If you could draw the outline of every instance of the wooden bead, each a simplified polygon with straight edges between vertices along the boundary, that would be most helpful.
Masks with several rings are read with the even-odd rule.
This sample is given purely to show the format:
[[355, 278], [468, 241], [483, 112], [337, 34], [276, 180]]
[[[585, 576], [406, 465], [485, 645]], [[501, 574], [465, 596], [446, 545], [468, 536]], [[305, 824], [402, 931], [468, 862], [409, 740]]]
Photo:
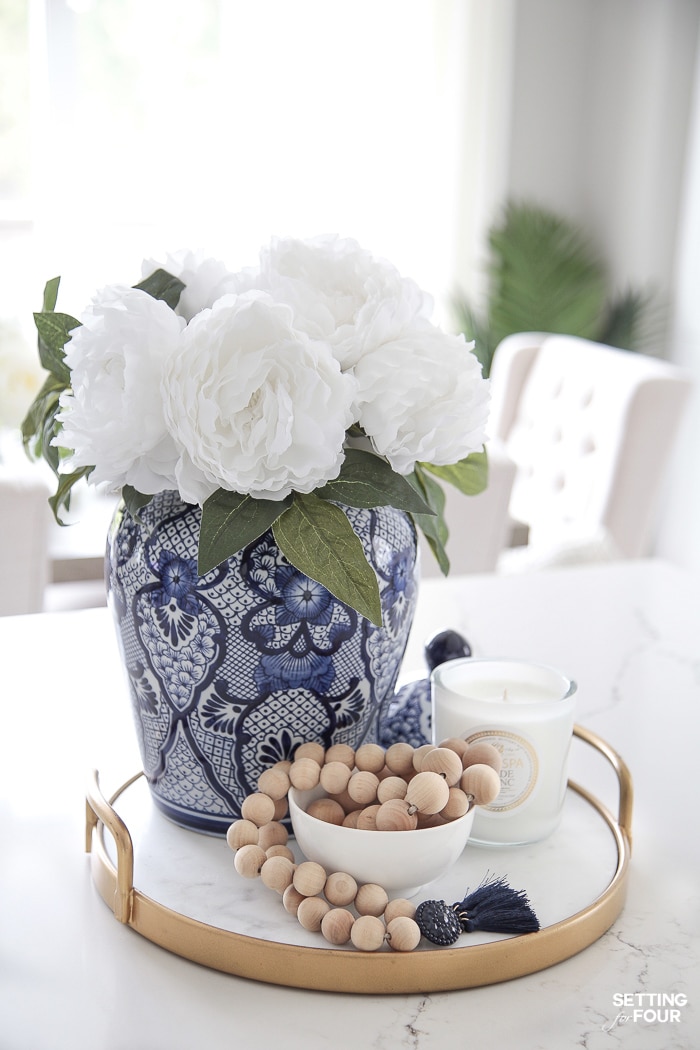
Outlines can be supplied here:
[[353, 800], [364, 805], [369, 805], [375, 802], [377, 796], [377, 792], [379, 781], [375, 773], [367, 771], [359, 771], [352, 776], [349, 781], [347, 787], [348, 793]]
[[282, 900], [285, 911], [292, 915], [296, 916], [299, 906], [303, 900], [307, 899], [305, 896], [297, 891], [292, 882], [283, 893]]
[[370, 743], [360, 745], [355, 754], [355, 766], [358, 770], [372, 772], [378, 775], [385, 765], [385, 753], [383, 748], [376, 744]]
[[346, 815], [342, 806], [336, 800], [325, 797], [314, 800], [308, 807], [306, 811], [308, 815], [327, 823], [341, 825]]
[[439, 813], [447, 803], [449, 796], [449, 787], [443, 778], [435, 772], [428, 771], [419, 773], [409, 782], [406, 799], [411, 806], [415, 806], [418, 811], [424, 814], [432, 814]]
[[307, 897], [298, 905], [296, 916], [303, 928], [311, 932], [320, 932], [322, 921], [324, 917], [330, 909], [328, 902], [317, 896]]
[[421, 771], [430, 771], [435, 772], [443, 776], [450, 787], [459, 783], [463, 770], [461, 758], [451, 749], [436, 747], [424, 755], [421, 766]]
[[231, 849], [236, 850], [245, 845], [254, 844], [258, 844], [259, 833], [259, 829], [257, 825], [250, 820], [240, 819], [231, 824], [227, 831], [226, 837], [227, 843]]
[[377, 951], [384, 942], [386, 930], [382, 920], [372, 915], [361, 915], [354, 922], [350, 932], [350, 938], [355, 948], [362, 951]]
[[295, 857], [293, 852], [288, 846], [282, 845], [274, 845], [265, 850], [267, 858], [278, 856], [285, 857], [294, 863], [295, 863]]
[[273, 767], [266, 770], [261, 774], [258, 780], [258, 791], [267, 794], [275, 801], [284, 798], [287, 794], [289, 789], [290, 783], [288, 772], [278, 768]]
[[350, 875], [344, 872], [335, 872], [328, 876], [324, 888], [324, 895], [331, 905], [338, 907], [344, 907], [350, 904], [354, 901], [358, 891], [358, 886], [356, 880]]
[[409, 900], [405, 898], [396, 898], [389, 901], [385, 909], [384, 918], [387, 925], [396, 917], [403, 916], [414, 918], [416, 911], [416, 906]]
[[388, 903], [388, 896], [385, 890], [381, 886], [371, 883], [367, 883], [359, 887], [358, 891], [355, 897], [355, 907], [359, 915], [372, 915], [377, 917], [382, 915]]
[[265, 850], [276, 845], [286, 845], [289, 836], [287, 830], [283, 824], [273, 820], [259, 829], [259, 833], [258, 844]]
[[377, 788], [377, 798], [380, 803], [384, 803], [392, 799], [401, 799], [405, 798], [408, 784], [402, 777], [391, 775], [380, 781]]
[[424, 814], [419, 812], [416, 814], [417, 818], [417, 826], [418, 830], [443, 826], [446, 822], [440, 814]]
[[462, 762], [465, 769], [475, 764], [484, 764], [490, 766], [500, 773], [502, 766], [502, 757], [500, 752], [492, 745], [484, 741], [476, 741], [467, 747], [462, 757]]
[[265, 852], [258, 845], [252, 844], [248, 844], [243, 846], [236, 851], [234, 858], [234, 866], [237, 872], [245, 878], [257, 878], [263, 865], [267, 859]]
[[362, 810], [358, 809], [347, 813], [343, 821], [342, 826], [349, 828], [358, 829], [358, 823]]
[[320, 864], [310, 861], [306, 861], [298, 865], [294, 873], [294, 877], [293, 882], [296, 889], [305, 896], [310, 897], [320, 893], [323, 889], [327, 878], [327, 874], [325, 870]]
[[355, 753], [353, 748], [346, 744], [339, 743], [331, 746], [325, 753], [325, 763], [339, 761], [347, 765], [352, 771], [355, 763]]
[[405, 799], [393, 798], [380, 805], [376, 815], [376, 831], [408, 831], [415, 830], [417, 826], [417, 817], [415, 812], [411, 812]]
[[356, 828], [359, 830], [365, 830], [376, 831], [376, 816], [380, 807], [377, 804], [363, 808], [358, 814]]
[[294, 863], [284, 857], [276, 856], [265, 860], [260, 871], [261, 880], [265, 886], [281, 894], [292, 884], [295, 867]]
[[312, 758], [302, 756], [291, 765], [289, 772], [289, 778], [293, 786], [299, 790], [310, 790], [318, 785], [320, 777], [320, 765]]
[[439, 747], [442, 748], [448, 748], [453, 751], [461, 757], [469, 746], [465, 739], [452, 737], [440, 742]]
[[413, 755], [414, 749], [410, 744], [403, 742], [399, 742], [392, 745], [387, 749], [385, 757], [386, 764], [393, 774], [400, 776], [408, 775], [414, 773], [413, 762]]
[[302, 744], [297, 747], [294, 753], [294, 761], [303, 758], [311, 758], [320, 766], [324, 763], [325, 751], [322, 745], [317, 742], [308, 742]]
[[344, 763], [337, 761], [331, 761], [322, 767], [320, 773], [320, 782], [325, 791], [331, 794], [339, 794], [345, 791], [353, 771]]
[[440, 812], [440, 816], [449, 821], [458, 819], [466, 814], [470, 807], [470, 801], [468, 797], [461, 788], [451, 787], [449, 790], [449, 798], [447, 804]]
[[386, 939], [391, 949], [396, 951], [409, 952], [414, 950], [419, 944], [421, 937], [421, 931], [414, 919], [401, 915], [393, 919], [386, 926]]
[[292, 763], [292, 761], [288, 759], [286, 760], [281, 760], [277, 762], [270, 768], [277, 770], [282, 770], [287, 773], [288, 773]]
[[343, 808], [346, 813], [362, 808], [362, 804], [351, 798], [346, 789], [338, 794], [334, 794], [333, 797]]
[[488, 805], [496, 799], [500, 791], [500, 777], [498, 772], [490, 766], [485, 764], [475, 764], [468, 767], [463, 772], [460, 783], [460, 787], [467, 795], [472, 797], [475, 805]]
[[274, 820], [280, 822], [288, 815], [288, 802], [286, 797], [275, 801]]
[[241, 806], [241, 813], [243, 818], [251, 821], [259, 827], [273, 820], [275, 806], [274, 802], [269, 796], [262, 793], [253, 793], [244, 800]]
[[435, 748], [435, 745], [431, 744], [424, 744], [414, 750], [414, 753], [412, 759], [413, 768], [415, 772], [422, 772], [422, 763], [426, 754]]
[[321, 923], [321, 931], [325, 939], [330, 943], [336, 945], [344, 945], [350, 940], [351, 932], [355, 919], [351, 912], [343, 908], [331, 908], [323, 917]]

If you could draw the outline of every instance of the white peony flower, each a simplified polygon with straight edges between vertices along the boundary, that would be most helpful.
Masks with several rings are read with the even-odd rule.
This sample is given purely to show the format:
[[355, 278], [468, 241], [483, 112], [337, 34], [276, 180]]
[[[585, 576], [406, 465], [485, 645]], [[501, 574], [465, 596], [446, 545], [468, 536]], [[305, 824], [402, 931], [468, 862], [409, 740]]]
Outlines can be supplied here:
[[147, 495], [174, 487], [178, 450], [166, 427], [160, 395], [160, 381], [163, 362], [176, 349], [184, 323], [166, 304], [139, 290], [109, 286], [98, 294], [66, 345], [66, 363], [71, 370], [72, 392], [61, 394], [59, 418], [64, 429], [56, 443], [74, 451], [68, 467], [96, 466], [89, 479], [93, 483], [108, 482], [114, 491], [128, 483]]
[[176, 473], [180, 491], [184, 499], [202, 503], [217, 487], [256, 497], [281, 500], [292, 491], [309, 492], [337, 476], [342, 463], [345, 431], [352, 421], [351, 406], [355, 391], [353, 378], [342, 374], [329, 346], [293, 329], [291, 308], [275, 302], [263, 292], [221, 297], [210, 310], [201, 311], [187, 326], [178, 352], [166, 362], [162, 390], [169, 427], [183, 451]]
[[179, 300], [176, 312], [188, 321], [203, 309], [211, 307], [215, 301], [223, 295], [236, 290], [235, 277], [220, 260], [209, 258], [202, 258], [199, 254], [189, 251], [183, 250], [166, 256], [165, 262], [161, 263], [152, 259], [144, 260], [142, 267], [142, 279], [147, 278], [159, 268], [180, 279], [185, 285]]
[[255, 288], [267, 291], [278, 301], [286, 303], [293, 308], [295, 327], [313, 338], [329, 342], [344, 371], [351, 369], [371, 339], [377, 315], [381, 314], [381, 330], [385, 332], [388, 325], [393, 336], [407, 323], [421, 315], [429, 315], [433, 302], [413, 281], [403, 278], [390, 263], [378, 260], [354, 241], [331, 235], [308, 240], [273, 239], [269, 247], [261, 252], [259, 272], [245, 270], [236, 276], [236, 289], [240, 292]]
[[354, 376], [357, 381], [356, 416], [378, 452], [386, 457], [395, 471], [403, 475], [410, 473], [418, 460], [442, 466], [452, 464], [483, 447], [489, 408], [489, 383], [481, 376], [481, 367], [463, 336], [448, 335], [423, 318], [418, 318], [397, 336], [364, 353], [354, 367]]

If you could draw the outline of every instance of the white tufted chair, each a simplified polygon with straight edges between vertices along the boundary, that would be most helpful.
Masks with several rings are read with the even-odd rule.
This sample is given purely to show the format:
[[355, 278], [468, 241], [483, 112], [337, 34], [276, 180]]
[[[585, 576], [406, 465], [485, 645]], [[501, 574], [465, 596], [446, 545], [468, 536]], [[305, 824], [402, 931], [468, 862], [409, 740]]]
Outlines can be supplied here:
[[48, 540], [51, 514], [47, 500], [51, 490], [42, 476], [35, 472], [21, 471], [0, 463], [0, 616], [42, 612], [45, 589], [49, 575]]
[[501, 441], [518, 468], [509, 505], [512, 518], [529, 526], [529, 546], [505, 552], [498, 566], [505, 571], [551, 564], [646, 556], [649, 552], [660, 490], [680, 419], [692, 383], [678, 368], [653, 357], [613, 348], [571, 336], [522, 333], [507, 337], [496, 350], [491, 370], [492, 390], [491, 433]]

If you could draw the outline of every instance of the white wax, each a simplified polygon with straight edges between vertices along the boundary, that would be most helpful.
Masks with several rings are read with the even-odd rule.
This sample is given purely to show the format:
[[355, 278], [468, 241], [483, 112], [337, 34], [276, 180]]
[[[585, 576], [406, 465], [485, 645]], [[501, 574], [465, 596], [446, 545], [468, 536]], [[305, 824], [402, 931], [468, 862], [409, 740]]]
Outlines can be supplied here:
[[489, 742], [500, 751], [503, 761], [500, 795], [491, 806], [478, 808], [470, 841], [506, 844], [517, 844], [538, 841], [551, 833], [559, 822], [567, 781], [567, 762], [573, 726], [575, 684], [558, 671], [539, 665], [518, 661], [467, 658], [448, 662], [435, 669], [432, 676], [433, 718], [433, 737], [436, 744], [449, 736]]

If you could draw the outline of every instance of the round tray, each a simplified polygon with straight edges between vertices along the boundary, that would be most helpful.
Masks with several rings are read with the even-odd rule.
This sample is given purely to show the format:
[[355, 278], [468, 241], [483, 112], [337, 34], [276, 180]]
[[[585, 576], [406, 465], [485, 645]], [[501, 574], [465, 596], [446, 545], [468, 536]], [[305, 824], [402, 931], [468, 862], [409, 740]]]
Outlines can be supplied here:
[[[504, 981], [550, 967], [589, 946], [613, 924], [624, 904], [631, 847], [632, 781], [622, 758], [597, 736], [577, 725], [573, 734], [605, 757], [618, 775], [619, 795], [618, 819], [583, 787], [570, 781], [561, 827], [544, 842], [528, 847], [486, 849], [469, 845], [452, 869], [416, 897], [459, 901], [487, 875], [505, 876], [513, 889], [525, 889], [542, 926], [539, 932], [516, 936], [482, 933], [463, 935], [452, 948], [436, 948], [423, 942], [415, 952], [405, 954], [383, 949], [375, 954], [327, 946], [319, 934], [307, 933], [285, 912], [279, 900], [258, 881], [241, 880], [233, 871], [232, 854], [225, 841], [179, 828], [163, 817], [151, 802], [145, 778], [139, 772], [106, 800], [95, 772], [86, 797], [86, 850], [91, 853], [92, 880], [117, 919], [153, 942], [182, 957], [226, 973], [289, 987], [370, 994], [435, 992], [474, 987]], [[134, 885], [135, 867], [140, 888]]]

